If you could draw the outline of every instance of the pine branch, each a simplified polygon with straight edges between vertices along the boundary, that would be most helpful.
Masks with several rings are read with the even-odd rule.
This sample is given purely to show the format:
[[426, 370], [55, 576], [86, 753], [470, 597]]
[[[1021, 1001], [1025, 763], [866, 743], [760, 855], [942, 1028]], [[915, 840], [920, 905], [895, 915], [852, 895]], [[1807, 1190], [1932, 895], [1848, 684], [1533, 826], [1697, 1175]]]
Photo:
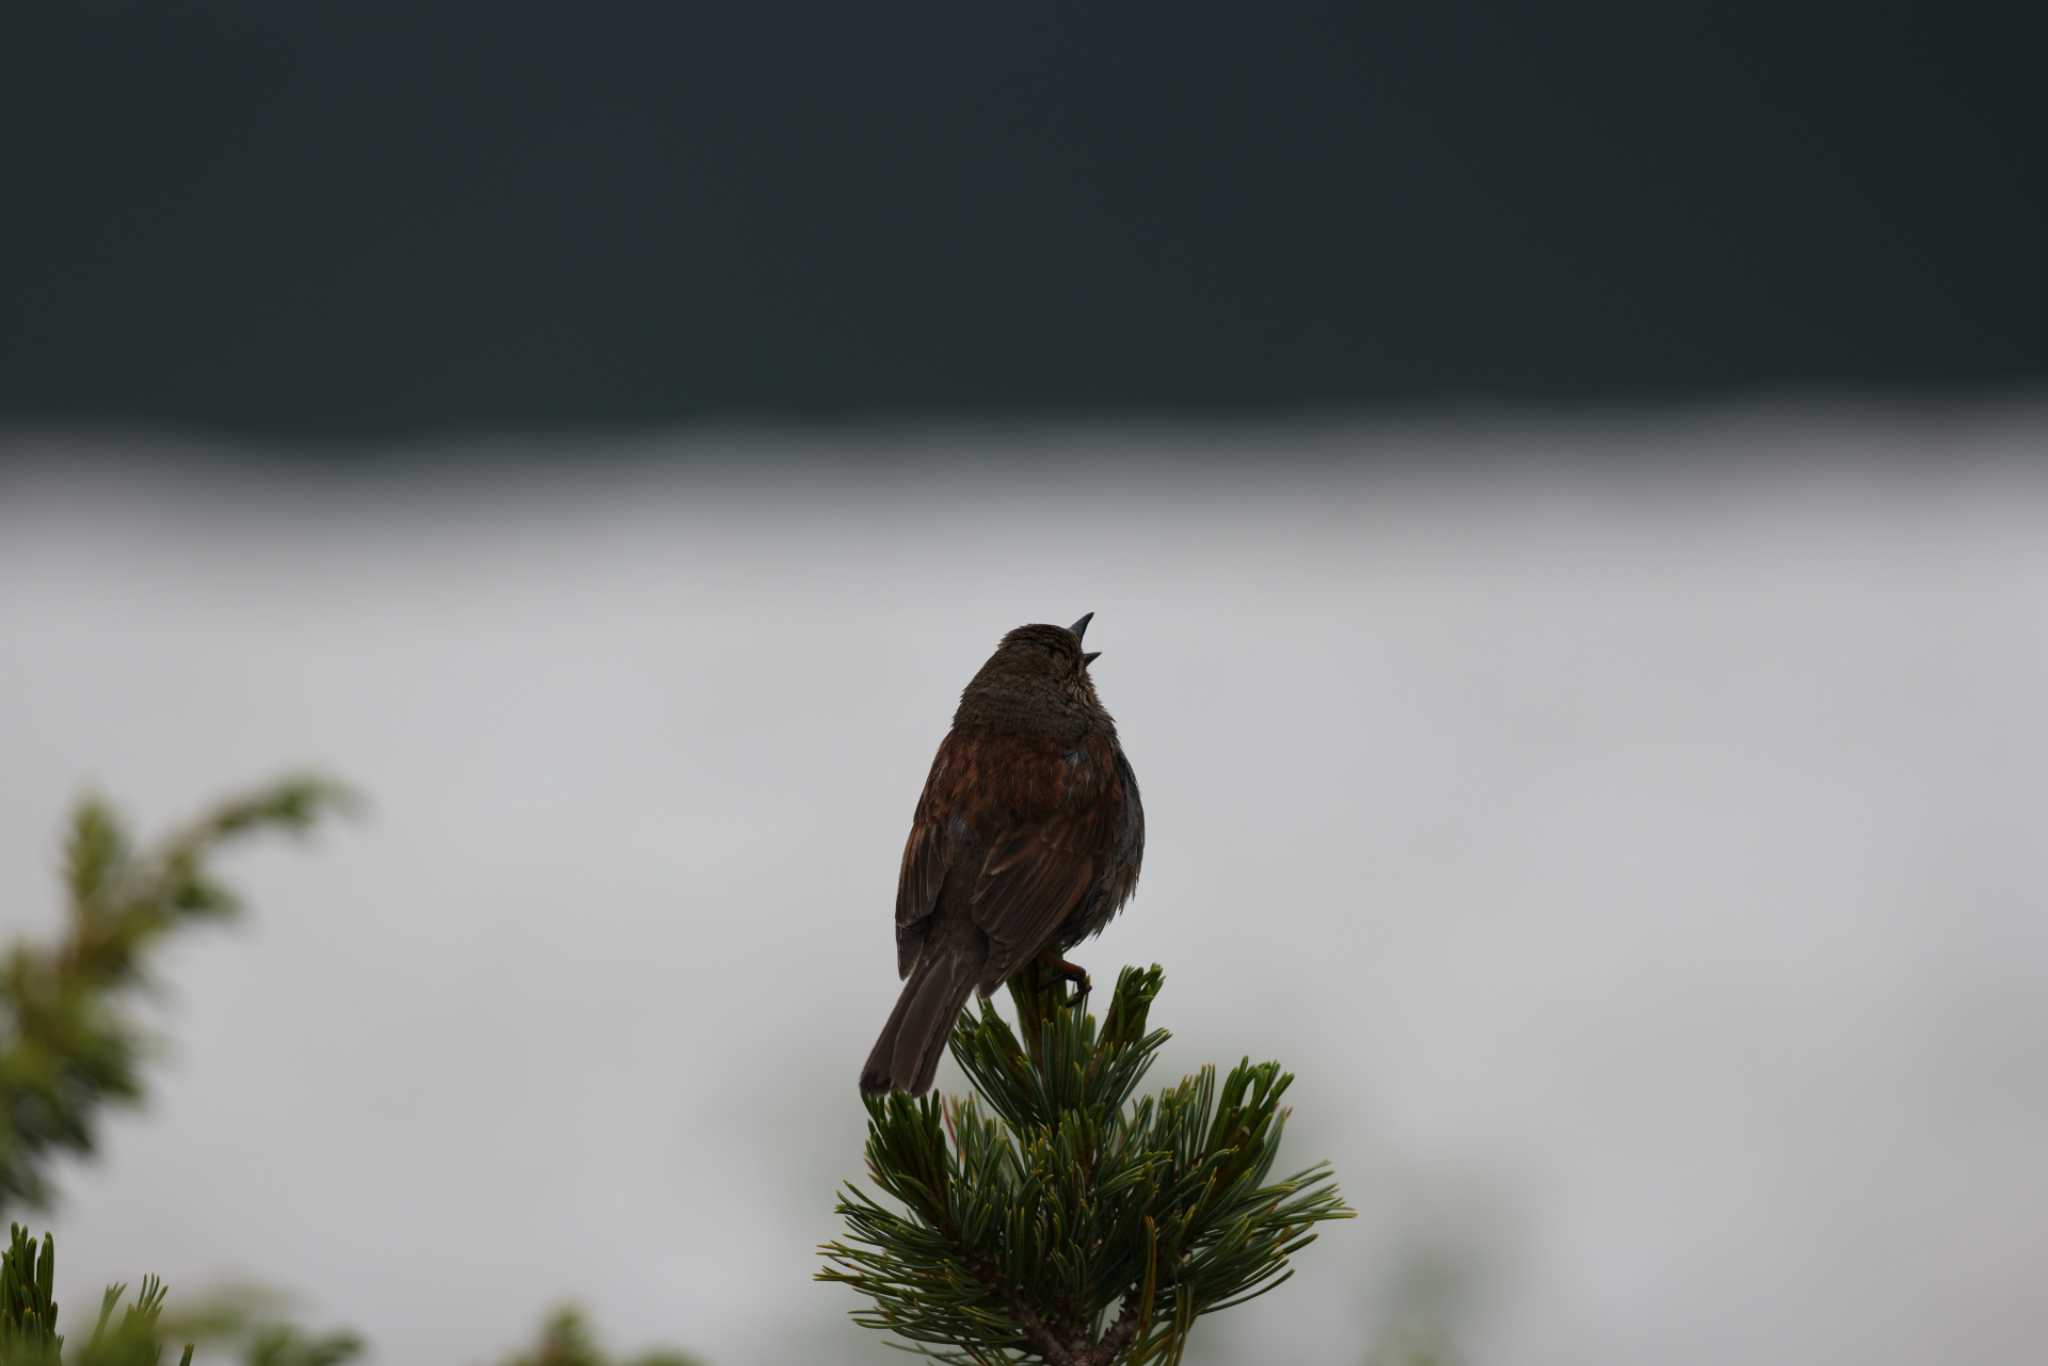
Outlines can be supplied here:
[[169, 932], [187, 924], [234, 915], [240, 903], [208, 871], [207, 859], [221, 844], [262, 829], [304, 830], [323, 814], [350, 801], [343, 789], [318, 778], [293, 778], [224, 803], [151, 848], [137, 851], [112, 811], [98, 800], [84, 801], [74, 815], [66, 844], [64, 878], [68, 902], [64, 934], [55, 945], [15, 944], [0, 972], [0, 1208], [49, 1203], [47, 1164], [56, 1153], [91, 1151], [97, 1111], [107, 1103], [134, 1104], [143, 1094], [139, 1069], [147, 1039], [124, 1007], [124, 993], [143, 980], [147, 953]]
[[1132, 1100], [1167, 1033], [1146, 1026], [1164, 974], [1126, 968], [1100, 1025], [1081, 1000], [1066, 1002], [1056, 984], [1027, 978], [1011, 984], [1022, 1040], [987, 1002], [957, 1023], [950, 1047], [976, 1093], [968, 1099], [869, 1097], [868, 1171], [893, 1208], [849, 1184], [837, 1206], [848, 1234], [820, 1249], [827, 1264], [817, 1279], [850, 1285], [872, 1303], [852, 1316], [936, 1360], [986, 1365], [1036, 1360], [1051, 1366], [1102, 1366], [1179, 1361], [1196, 1320], [1277, 1288], [1322, 1221], [1351, 1217], [1323, 1163], [1272, 1181], [1287, 1112], [1278, 1103], [1293, 1078], [1274, 1063], [1241, 1062], [1219, 1085], [1213, 1066], [1152, 1097]]
[[[240, 903], [207, 872], [207, 858], [226, 841], [264, 829], [304, 830], [326, 812], [353, 804], [345, 790], [319, 779], [299, 777], [224, 803], [149, 849], [137, 851], [111, 810], [90, 799], [75, 812], [66, 841], [63, 878], [69, 901], [64, 934], [54, 945], [15, 944], [0, 975], [0, 1201], [45, 1202], [50, 1194], [44, 1167], [57, 1152], [91, 1150], [96, 1112], [107, 1103], [135, 1103], [143, 1094], [139, 1069], [148, 1040], [124, 1008], [126, 992], [144, 981], [149, 950], [180, 925], [236, 915]], [[163, 1282], [146, 1276], [131, 1300], [121, 1284], [107, 1288], [91, 1335], [67, 1354], [54, 1297], [54, 1239], [34, 1241], [18, 1223], [0, 1257], [0, 1366], [162, 1366], [174, 1340], [235, 1350], [245, 1366], [339, 1366], [360, 1356], [363, 1341], [347, 1330], [315, 1335], [269, 1319], [262, 1300], [219, 1296], [170, 1318]], [[507, 1361], [513, 1366], [695, 1366], [695, 1358], [660, 1349], [622, 1360], [599, 1352], [576, 1310], [564, 1309], [549, 1319], [534, 1350]], [[191, 1366], [194, 1346], [186, 1345], [179, 1366]]]
[[120, 1283], [106, 1289], [93, 1330], [75, 1352], [66, 1352], [66, 1338], [57, 1332], [58, 1307], [53, 1297], [55, 1248], [50, 1234], [37, 1243], [20, 1224], [12, 1225], [10, 1246], [0, 1254], [0, 1366], [161, 1366], [170, 1343], [185, 1339], [178, 1366], [190, 1366], [197, 1341], [225, 1347], [239, 1341], [245, 1366], [338, 1366], [359, 1356], [362, 1345], [356, 1335], [344, 1331], [313, 1338], [287, 1326], [257, 1322], [245, 1311], [222, 1308], [173, 1324], [165, 1313], [169, 1293], [157, 1277], [144, 1277], [132, 1300]]

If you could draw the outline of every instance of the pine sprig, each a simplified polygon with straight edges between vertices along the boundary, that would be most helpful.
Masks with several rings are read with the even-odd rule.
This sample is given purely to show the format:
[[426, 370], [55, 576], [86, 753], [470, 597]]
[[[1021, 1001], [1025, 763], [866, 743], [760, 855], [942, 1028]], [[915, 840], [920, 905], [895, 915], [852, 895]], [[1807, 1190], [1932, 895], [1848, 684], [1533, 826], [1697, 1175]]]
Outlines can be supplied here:
[[221, 1350], [239, 1344], [238, 1357], [247, 1366], [339, 1366], [361, 1354], [361, 1339], [347, 1331], [311, 1336], [293, 1327], [257, 1319], [244, 1309], [224, 1304], [172, 1321], [165, 1313], [169, 1293], [160, 1278], [145, 1276], [131, 1299], [124, 1284], [116, 1284], [106, 1289], [91, 1334], [73, 1350], [66, 1351], [66, 1338], [57, 1332], [58, 1307], [53, 1298], [55, 1241], [47, 1233], [38, 1244], [20, 1224], [14, 1224], [10, 1244], [0, 1255], [0, 1366], [164, 1366], [172, 1343], [185, 1342], [177, 1358], [178, 1366], [191, 1366], [197, 1341]]
[[141, 1068], [147, 1038], [125, 1008], [124, 992], [144, 979], [145, 955], [163, 936], [182, 925], [232, 916], [240, 903], [208, 870], [207, 859], [221, 844], [263, 829], [303, 830], [328, 811], [351, 804], [346, 791], [322, 779], [299, 776], [228, 801], [153, 846], [138, 851], [109, 807], [92, 798], [74, 813], [65, 846], [63, 881], [68, 901], [64, 933], [55, 944], [17, 943], [0, 968], [0, 1208], [47, 1204], [50, 1192], [45, 1169], [55, 1153], [91, 1151], [97, 1112], [106, 1103], [133, 1103], [141, 1097]]
[[849, 1183], [837, 1205], [847, 1236], [820, 1249], [827, 1264], [817, 1279], [849, 1285], [871, 1301], [852, 1318], [935, 1360], [981, 1366], [1038, 1360], [1052, 1366], [1178, 1363], [1197, 1319], [1268, 1292], [1291, 1276], [1291, 1260], [1324, 1221], [1350, 1217], [1326, 1163], [1271, 1180], [1288, 1112], [1279, 1103], [1292, 1079], [1277, 1063], [1240, 1062], [1220, 1084], [1212, 1065], [1155, 1096], [1133, 1099], [1167, 1034], [1146, 1025], [1164, 973], [1125, 968], [1101, 1023], [1051, 982], [1023, 979], [1011, 985], [1020, 1025], [1015, 1033], [987, 1002], [957, 1023], [950, 1046], [976, 1094], [966, 1099], [870, 1097], [867, 1161], [871, 1182], [894, 1206]]
[[[8, 1248], [0, 1254], [0, 1366], [62, 1366], [65, 1338], [57, 1332], [58, 1307], [53, 1297], [55, 1256], [54, 1239], [47, 1233], [38, 1244], [20, 1224], [14, 1224]], [[158, 1326], [167, 1295], [163, 1284], [154, 1277], [145, 1277], [134, 1299], [124, 1307], [125, 1285], [113, 1285], [105, 1292], [96, 1324], [81, 1350], [70, 1358], [74, 1366], [159, 1366], [165, 1349]], [[179, 1358], [180, 1366], [190, 1366], [194, 1349], [187, 1345]]]

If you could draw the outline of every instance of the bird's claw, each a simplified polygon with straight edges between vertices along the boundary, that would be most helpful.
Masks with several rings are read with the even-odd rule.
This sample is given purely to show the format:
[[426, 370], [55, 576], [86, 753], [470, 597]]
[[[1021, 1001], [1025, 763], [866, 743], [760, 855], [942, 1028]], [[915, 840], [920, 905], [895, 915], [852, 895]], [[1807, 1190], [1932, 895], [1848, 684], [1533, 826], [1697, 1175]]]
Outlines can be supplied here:
[[1089, 996], [1092, 986], [1091, 980], [1086, 970], [1077, 964], [1063, 960], [1057, 960], [1049, 966], [1054, 976], [1070, 984], [1073, 988], [1072, 995], [1061, 1004], [1071, 1007], [1080, 1004]]

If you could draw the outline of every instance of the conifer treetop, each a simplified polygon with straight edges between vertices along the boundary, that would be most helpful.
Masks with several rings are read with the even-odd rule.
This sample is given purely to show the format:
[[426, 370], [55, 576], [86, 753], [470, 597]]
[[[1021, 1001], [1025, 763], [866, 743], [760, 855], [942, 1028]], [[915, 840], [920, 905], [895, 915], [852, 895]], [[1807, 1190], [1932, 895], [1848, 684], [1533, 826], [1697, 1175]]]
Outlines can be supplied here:
[[1287, 1113], [1280, 1101], [1293, 1079], [1277, 1063], [1241, 1061], [1220, 1083], [1213, 1064], [1155, 1095], [1133, 1099], [1168, 1033], [1147, 1024], [1164, 972], [1124, 968], [1101, 1022], [1055, 983], [1026, 974], [1011, 983], [1018, 1033], [985, 1001], [957, 1022], [950, 1047], [974, 1090], [970, 1098], [871, 1096], [866, 1154], [870, 1180], [898, 1209], [849, 1183], [837, 1206], [847, 1234], [821, 1248], [826, 1264], [817, 1279], [850, 1285], [871, 1301], [852, 1317], [935, 1360], [979, 1366], [1037, 1361], [1053, 1366], [1178, 1363], [1197, 1320], [1273, 1290], [1292, 1275], [1291, 1257], [1315, 1239], [1318, 1223], [1351, 1217], [1324, 1162], [1273, 1179]]

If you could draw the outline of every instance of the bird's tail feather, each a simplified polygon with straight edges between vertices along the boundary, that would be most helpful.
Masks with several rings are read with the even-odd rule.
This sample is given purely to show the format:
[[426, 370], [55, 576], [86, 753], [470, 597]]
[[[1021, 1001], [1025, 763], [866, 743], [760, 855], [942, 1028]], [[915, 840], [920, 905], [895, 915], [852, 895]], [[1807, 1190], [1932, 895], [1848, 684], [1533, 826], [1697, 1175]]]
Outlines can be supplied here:
[[923, 960], [913, 969], [862, 1071], [860, 1086], [864, 1095], [885, 1092], [893, 1088], [920, 1095], [930, 1088], [954, 1022], [976, 985], [978, 969], [966, 954], [941, 952]]

